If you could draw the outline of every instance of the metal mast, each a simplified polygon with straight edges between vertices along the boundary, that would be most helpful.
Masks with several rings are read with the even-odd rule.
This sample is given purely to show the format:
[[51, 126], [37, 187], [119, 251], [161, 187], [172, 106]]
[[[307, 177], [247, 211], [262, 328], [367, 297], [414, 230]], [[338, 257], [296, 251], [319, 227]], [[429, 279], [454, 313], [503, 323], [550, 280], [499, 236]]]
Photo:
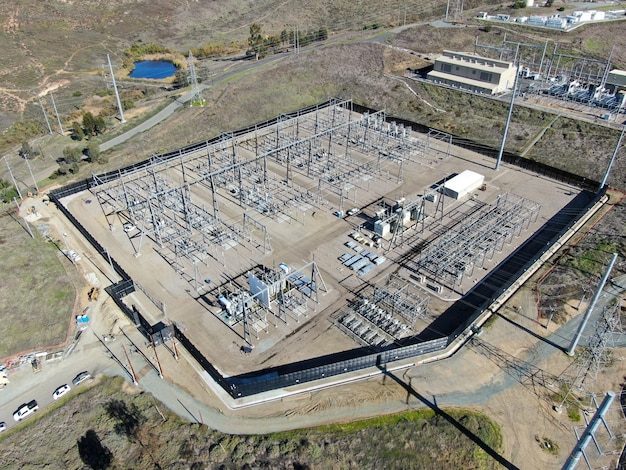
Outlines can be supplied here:
[[5, 163], [9, 172], [11, 179], [16, 190], [21, 200], [23, 199], [22, 194], [16, 181], [10, 166], [9, 165], [8, 160], [6, 156], [4, 156]]
[[598, 287], [585, 313], [577, 331], [567, 351], [566, 351], [569, 356], [573, 356], [575, 352], [575, 349], [592, 312], [597, 302], [609, 276], [618, 255], [615, 253], [610, 261]]
[[115, 79], [110, 59], [109, 54], [107, 54], [107, 58], [113, 86], [116, 97], [118, 107], [120, 115], [120, 119], [121, 123], [125, 123], [126, 121], [124, 117], [123, 111]]
[[607, 182], [610, 171], [618, 152], [626, 129], [626, 124], [622, 129], [621, 133], [614, 151], [602, 181], [599, 187], [598, 192], [602, 190], [605, 186]]
[[39, 104], [42, 110], [43, 116], [44, 114], [45, 121], [49, 131], [49, 134], [52, 134], [53, 132], [51, 128], [49, 120], [47, 114], [43, 105], [41, 101], [41, 99], [38, 99]]
[[[512, 115], [517, 88], [519, 73], [516, 69], [515, 78], [513, 88], [509, 110], [500, 148], [496, 163], [495, 170], [498, 171], [499, 169], [506, 141], [508, 131]], [[517, 48], [516, 56], [517, 58], [519, 51], [519, 44]]]
[[64, 135], [64, 131], [62, 125], [56, 106], [52, 93], [50, 95], [52, 104], [55, 112], [60, 130], [60, 134], [63, 135]]
[[457, 20], [463, 12], [463, 0], [448, 0], [446, 11], [446, 15], [445, 19], [446, 21], [453, 20]]

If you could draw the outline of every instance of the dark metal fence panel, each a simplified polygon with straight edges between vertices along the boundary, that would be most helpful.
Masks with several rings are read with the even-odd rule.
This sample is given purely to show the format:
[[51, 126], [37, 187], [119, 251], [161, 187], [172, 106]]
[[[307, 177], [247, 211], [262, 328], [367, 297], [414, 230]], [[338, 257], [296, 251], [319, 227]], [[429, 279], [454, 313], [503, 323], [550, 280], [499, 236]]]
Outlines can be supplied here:
[[174, 334], [180, 343], [215, 381], [226, 391], [230, 394], [233, 394], [231, 386], [210, 362], [181, 331], [176, 324], [173, 324]]
[[81, 180], [81, 181], [67, 185], [65, 186], [51, 191], [49, 195], [50, 199], [60, 200], [61, 198], [69, 196], [76, 193], [84, 191], [89, 189], [89, 180]]
[[132, 280], [125, 280], [107, 287], [106, 286], [105, 290], [113, 300], [118, 307], [133, 323], [138, 328], [142, 325], [138, 313], [130, 308], [122, 301], [122, 297], [128, 294], [128, 282], [132, 287]]
[[[51, 200], [56, 206], [68, 219], [85, 238], [108, 263], [109, 261], [109, 257], [106, 250], [99, 243], [60, 201], [56, 192], [52, 192], [49, 196]], [[115, 260], [111, 256], [110, 261], [116, 273], [123, 279], [130, 279], [130, 277]]]
[[329, 362], [316, 367], [298, 370], [282, 374], [277, 370], [266, 370], [254, 375], [248, 375], [244, 377], [234, 377], [227, 379], [232, 385], [229, 391], [234, 398], [239, 398], [273, 390], [305, 383], [377, 366], [381, 367], [388, 362], [414, 357], [444, 349], [447, 344], [447, 338], [443, 337], [435, 340], [401, 347], [380, 353], [372, 353], [349, 359], [333, 362]]

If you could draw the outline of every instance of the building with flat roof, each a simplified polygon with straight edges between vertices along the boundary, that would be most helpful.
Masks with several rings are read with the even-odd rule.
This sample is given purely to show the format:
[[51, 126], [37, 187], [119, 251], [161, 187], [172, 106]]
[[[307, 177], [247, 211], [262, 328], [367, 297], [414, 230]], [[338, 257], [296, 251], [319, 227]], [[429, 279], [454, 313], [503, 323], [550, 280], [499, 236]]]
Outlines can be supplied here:
[[607, 77], [606, 84], [614, 87], [615, 91], [617, 92], [622, 90], [626, 90], [626, 70], [620, 70], [617, 69], [610, 71]]
[[440, 83], [467, 90], [491, 95], [501, 93], [513, 87], [517, 69], [512, 63], [483, 57], [468, 53], [449, 51], [445, 50], [441, 56], [437, 57], [432, 71], [427, 74], [428, 79]]

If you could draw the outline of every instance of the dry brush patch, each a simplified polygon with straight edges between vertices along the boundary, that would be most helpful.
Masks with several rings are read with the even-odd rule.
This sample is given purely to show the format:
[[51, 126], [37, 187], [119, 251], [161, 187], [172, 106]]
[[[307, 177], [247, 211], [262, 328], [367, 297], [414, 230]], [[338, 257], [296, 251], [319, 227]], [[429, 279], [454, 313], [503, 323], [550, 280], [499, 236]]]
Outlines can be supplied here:
[[[51, 465], [68, 469], [84, 468], [85, 463], [92, 468], [170, 468], [308, 468], [314, 469], [337, 468], [493, 468], [493, 461], [473, 441], [445, 419], [430, 410], [418, 410], [361, 421], [268, 435], [230, 435], [211, 430], [206, 427], [184, 422], [167, 411], [164, 406], [147, 393], [128, 393], [123, 390], [121, 379], [102, 379], [101, 384], [67, 397], [62, 406], [56, 406], [49, 412], [42, 410], [35, 420], [29, 420], [20, 429], [1, 436], [0, 465], [4, 468], [44, 468]], [[499, 427], [484, 416], [467, 410], [449, 410], [450, 417], [469, 433], [497, 452], [501, 451], [502, 443]], [[42, 445], [41, 436], [55, 436], [54, 446]], [[166, 422], [162, 418], [159, 411], [165, 414]]]

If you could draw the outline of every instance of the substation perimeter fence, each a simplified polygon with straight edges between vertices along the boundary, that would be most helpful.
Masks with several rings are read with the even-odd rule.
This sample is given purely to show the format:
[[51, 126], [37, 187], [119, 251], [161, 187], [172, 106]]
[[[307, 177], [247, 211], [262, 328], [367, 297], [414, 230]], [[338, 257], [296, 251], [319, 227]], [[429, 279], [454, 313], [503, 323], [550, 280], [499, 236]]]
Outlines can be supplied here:
[[[68, 219], [102, 257], [108, 262], [109, 258], [105, 249], [99, 243], [60, 201], [61, 198], [89, 189], [89, 180], [84, 180], [50, 192], [49, 198], [55, 205]], [[130, 280], [130, 277], [115, 260], [111, 256], [110, 260], [115, 272], [120, 276], [122, 280]]]
[[[225, 378], [217, 370], [175, 324], [173, 333], [183, 346], [217, 383], [234, 399], [373, 367], [381, 368], [388, 362], [415, 357], [444, 349], [484, 311], [479, 306], [451, 334], [423, 341], [416, 338], [412, 344], [397, 347], [378, 352], [355, 350], [305, 361], [301, 364], [289, 364], [240, 376]], [[152, 332], [153, 327], [134, 306], [130, 309], [121, 299], [135, 290], [134, 282], [112, 257], [110, 261], [121, 280], [105, 289], [120, 308], [144, 334]], [[49, 196], [51, 200], [85, 237], [105, 260], [109, 261], [105, 250], [59, 200], [65, 197], [89, 189], [94, 184], [91, 178], [52, 191]], [[578, 176], [510, 154], [504, 154], [505, 161], [556, 179], [569, 182], [585, 189], [597, 188], [599, 184]], [[285, 117], [290, 118], [339, 102], [334, 98], [324, 103], [311, 106], [237, 131], [227, 136], [239, 136], [258, 129], [276, 124]], [[182, 155], [221, 141], [226, 133], [209, 140], [158, 156], [162, 160], [178, 158]], [[107, 182], [115, 179], [126, 173], [150, 165], [151, 159], [118, 170], [99, 175], [100, 181]], [[469, 140], [453, 137], [453, 143], [489, 156], [494, 155], [495, 150]], [[556, 238], [570, 228], [584, 211], [576, 213], [575, 217], [569, 216], [557, 233], [552, 232], [550, 239]], [[517, 277], [510, 277], [505, 285], [501, 286], [478, 305], [485, 306], [512, 284]], [[423, 131], [426, 127], [413, 122], [388, 116], [387, 120], [393, 120]], [[375, 110], [351, 103], [355, 112], [375, 112]], [[596, 199], [588, 204], [587, 209], [602, 195], [597, 193]], [[546, 226], [546, 232], [555, 228]]]
[[[573, 185], [586, 190], [594, 191], [599, 188], [600, 183], [591, 179], [578, 175], [532, 160], [522, 157], [514, 153], [504, 151], [501, 159], [505, 162], [523, 169], [536, 173], [554, 180]], [[411, 127], [412, 129], [422, 133], [427, 133], [432, 130], [442, 133], [450, 137], [450, 144], [459, 147], [464, 148], [488, 157], [496, 158], [500, 150], [470, 139], [453, 135], [409, 120], [389, 115], [385, 115], [385, 121], [389, 122], [393, 121], [402, 125]], [[378, 111], [368, 107], [354, 103], [352, 103], [353, 111], [363, 114], [364, 112], [373, 113]]]
[[184, 334], [174, 322], [173, 327], [175, 337], [185, 349], [211, 377], [216, 382], [228, 393], [233, 397], [233, 391], [230, 385], [211, 363]]

